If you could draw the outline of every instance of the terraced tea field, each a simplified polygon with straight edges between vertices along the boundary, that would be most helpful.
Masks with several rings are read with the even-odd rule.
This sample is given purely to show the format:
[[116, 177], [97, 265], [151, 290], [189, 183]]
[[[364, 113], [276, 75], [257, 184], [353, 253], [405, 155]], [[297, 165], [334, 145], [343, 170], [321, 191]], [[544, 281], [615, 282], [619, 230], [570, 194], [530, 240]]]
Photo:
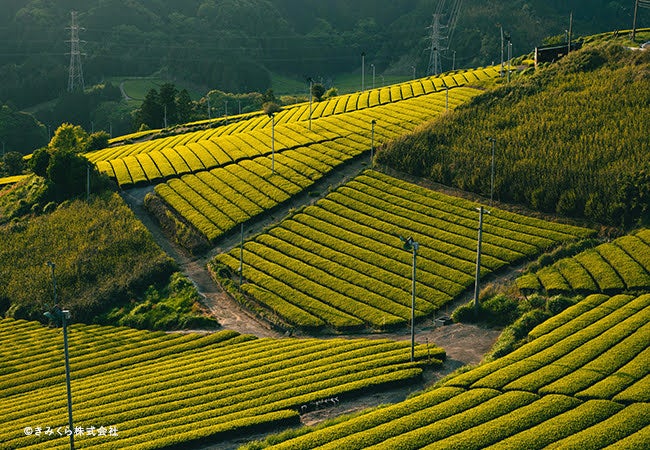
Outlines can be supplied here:
[[376, 409], [334, 425], [300, 431], [290, 438], [272, 437], [275, 445], [250, 447], [277, 449], [420, 449], [456, 449], [627, 448], [644, 448], [650, 440], [650, 380], [648, 373], [650, 334], [650, 294], [638, 296], [597, 294], [589, 297], [534, 329], [530, 335], [530, 342], [509, 355], [454, 377], [441, 386], [398, 404]]
[[[254, 430], [298, 422], [300, 414], [326, 402], [335, 403], [397, 383], [407, 383], [421, 376], [423, 366], [440, 365], [445, 356], [443, 349], [418, 344], [414, 363], [410, 362], [409, 343], [378, 340], [261, 339], [228, 331], [206, 335], [192, 334], [182, 335], [141, 331], [125, 328], [73, 325], [69, 329], [71, 369], [75, 427], [83, 427], [75, 442], [76, 448], [158, 448], [206, 440], [214, 443], [233, 435], [242, 436]], [[37, 323], [4, 319], [0, 321], [0, 418], [3, 424], [0, 439], [2, 448], [65, 449], [69, 445], [67, 436], [62, 437], [55, 430], [67, 427], [67, 419], [61, 330], [47, 328]], [[47, 426], [56, 432], [53, 436], [46, 434]], [[102, 436], [96, 433], [101, 426], [106, 433]], [[107, 433], [111, 427], [117, 436]], [[25, 432], [27, 426], [33, 433]]]
[[122, 189], [156, 183], [156, 192], [171, 209], [213, 243], [235, 226], [268, 210], [307, 188], [345, 162], [369, 151], [373, 147], [399, 136], [449, 109], [453, 109], [481, 92], [465, 85], [498, 76], [494, 67], [417, 80], [407, 83], [333, 98], [313, 104], [311, 110], [308, 103], [285, 107], [272, 118], [264, 114], [247, 114], [214, 128], [100, 150], [86, 155], [100, 170], [116, 180]]
[[[305, 208], [270, 230], [245, 243], [243, 250], [243, 292], [286, 322], [303, 329], [318, 330], [324, 327], [349, 331], [365, 328], [384, 330], [404, 326], [410, 319], [411, 253], [403, 250], [398, 235], [411, 236], [420, 243], [418, 261], [416, 318], [430, 316], [474, 283], [478, 215], [475, 203], [460, 198], [447, 196], [397, 179], [375, 171], [367, 171], [313, 205]], [[484, 217], [482, 276], [523, 259], [534, 256], [559, 243], [591, 235], [591, 230], [534, 219], [495, 209]], [[212, 272], [237, 274], [240, 263], [240, 248], [235, 248], [231, 252], [215, 256]]]
[[610, 293], [629, 291], [650, 291], [650, 229], [642, 229], [631, 235], [626, 235], [608, 243], [603, 244], [572, 257], [563, 259], [534, 273], [524, 275], [517, 280], [517, 284], [520, 289], [527, 291], [545, 291], [551, 294], [572, 292], [591, 293], [599, 292]]

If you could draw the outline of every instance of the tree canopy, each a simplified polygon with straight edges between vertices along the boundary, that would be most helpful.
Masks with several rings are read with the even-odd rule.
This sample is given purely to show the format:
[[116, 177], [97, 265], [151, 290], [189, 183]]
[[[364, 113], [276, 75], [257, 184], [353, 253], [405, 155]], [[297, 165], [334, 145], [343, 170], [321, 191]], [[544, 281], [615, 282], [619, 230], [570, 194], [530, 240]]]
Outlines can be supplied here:
[[[428, 63], [428, 27], [437, 2], [429, 0], [327, 0], [181, 0], [157, 1], [101, 0], [44, 2], [40, 0], [4, 0], [0, 20], [0, 37], [4, 50], [0, 56], [0, 101], [11, 100], [20, 108], [53, 98], [66, 88], [69, 61], [64, 55], [68, 50], [70, 10], [78, 11], [78, 22], [85, 29], [81, 32], [84, 76], [88, 84], [98, 83], [108, 76], [148, 76], [163, 69], [180, 79], [229, 92], [261, 92], [270, 87], [270, 71], [298, 78], [322, 76], [326, 77], [360, 70], [359, 56], [363, 51], [380, 72], [389, 69], [408, 73], [413, 64], [423, 73]], [[632, 1], [588, 0], [515, 0], [508, 2], [465, 0], [451, 47], [456, 53], [456, 66], [467, 67], [485, 65], [500, 59], [499, 23], [511, 35], [515, 54], [528, 53], [547, 36], [562, 35], [568, 27], [569, 15], [573, 10], [575, 33], [583, 35], [631, 27]], [[639, 12], [639, 25], [650, 26], [648, 9]], [[451, 68], [451, 53], [443, 55], [443, 68]]]

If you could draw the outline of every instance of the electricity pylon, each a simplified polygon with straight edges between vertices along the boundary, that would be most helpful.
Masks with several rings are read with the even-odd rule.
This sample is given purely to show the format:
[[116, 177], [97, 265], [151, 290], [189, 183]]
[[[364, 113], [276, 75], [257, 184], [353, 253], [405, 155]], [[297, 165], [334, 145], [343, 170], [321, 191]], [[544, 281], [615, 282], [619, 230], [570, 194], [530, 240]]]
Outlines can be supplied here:
[[72, 92], [78, 89], [83, 91], [84, 87], [84, 83], [83, 72], [81, 62], [79, 31], [84, 29], [78, 26], [77, 21], [77, 11], [71, 11], [71, 26], [67, 28], [72, 33], [69, 41], [71, 45], [69, 71], [68, 88], [68, 92]]
[[[429, 49], [430, 54], [427, 75], [436, 75], [442, 72], [441, 53], [448, 50], [457, 22], [462, 3], [462, 0], [453, 0], [448, 4], [447, 0], [440, 0], [434, 13], [431, 26], [427, 28], [431, 30], [429, 38], [430, 42]], [[443, 17], [447, 18], [446, 24], [443, 23]]]

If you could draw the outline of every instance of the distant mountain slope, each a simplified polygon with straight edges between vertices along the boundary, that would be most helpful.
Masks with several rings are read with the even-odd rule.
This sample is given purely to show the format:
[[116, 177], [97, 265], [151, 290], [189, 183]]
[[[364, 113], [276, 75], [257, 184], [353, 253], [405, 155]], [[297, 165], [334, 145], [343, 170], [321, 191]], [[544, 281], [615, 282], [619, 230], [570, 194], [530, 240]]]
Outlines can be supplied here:
[[[426, 37], [436, 3], [430, 0], [360, 0], [353, 2], [346, 0], [234, 0], [146, 1], [108, 0], [43, 2], [36, 0], [0, 0], [0, 35], [4, 50], [0, 55], [0, 101], [10, 100], [19, 107], [29, 106], [51, 98], [67, 86], [70, 14], [73, 9], [78, 13], [83, 55], [82, 62], [86, 79], [95, 82], [112, 75], [149, 75], [165, 68], [174, 77], [186, 79], [207, 87], [230, 91], [262, 91], [270, 86], [269, 69], [302, 79], [307, 76], [329, 78], [334, 74], [360, 70], [360, 53], [367, 53], [367, 70], [374, 63], [379, 74], [388, 69], [409, 73], [413, 64], [420, 75], [425, 72], [429, 56]], [[527, 53], [546, 36], [563, 34], [568, 25], [570, 11], [574, 12], [574, 32], [583, 35], [613, 29], [631, 28], [633, 2], [596, 0], [484, 2], [477, 0], [465, 0], [451, 47], [456, 53], [456, 67], [469, 67], [489, 64], [500, 59], [500, 24], [512, 36], [514, 54]], [[452, 57], [451, 52], [443, 57], [443, 68], [451, 69]], [[641, 24], [650, 20], [648, 10], [641, 10], [639, 18]]]

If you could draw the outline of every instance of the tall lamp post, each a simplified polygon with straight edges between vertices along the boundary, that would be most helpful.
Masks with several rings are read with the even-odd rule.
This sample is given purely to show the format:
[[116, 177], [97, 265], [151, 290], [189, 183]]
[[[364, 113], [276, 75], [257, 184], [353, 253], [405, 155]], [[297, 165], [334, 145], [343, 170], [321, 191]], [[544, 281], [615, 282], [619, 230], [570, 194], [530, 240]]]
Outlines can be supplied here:
[[240, 246], [240, 254], [239, 275], [239, 290], [241, 293], [241, 288], [243, 280], [243, 258], [244, 236], [244, 224], [242, 221], [241, 225]]
[[445, 85], [446, 91], [445, 106], [446, 106], [445, 110], [448, 111], [449, 109], [449, 87]]
[[362, 66], [361, 71], [361, 90], [362, 92], [365, 91], [365, 52], [362, 52], [361, 55]]
[[274, 175], [274, 150], [275, 146], [274, 131], [274, 120], [275, 112], [272, 112], [268, 114], [271, 116], [272, 122], [272, 172]]
[[312, 110], [313, 96], [312, 92], [313, 84], [313, 80], [310, 76], [308, 79], [309, 83], [309, 93], [310, 97], [309, 104], [309, 129], [311, 132], [312, 128]]
[[47, 261], [47, 265], [51, 268], [53, 288], [54, 306], [52, 310], [45, 312], [45, 316], [52, 321], [57, 324], [61, 323], [63, 328], [64, 350], [65, 369], [67, 396], [68, 422], [70, 442], [70, 446], [71, 450], [74, 450], [74, 432], [72, 408], [72, 403], [70, 377], [69, 357], [67, 331], [67, 324], [70, 318], [70, 310], [63, 310], [57, 305], [56, 284], [56, 280], [54, 271], [55, 267], [55, 263]]
[[489, 137], [488, 140], [492, 143], [491, 150], [491, 177], [490, 200], [490, 206], [491, 208], [493, 203], [494, 183], [495, 160], [495, 145], [496, 139], [492, 137]]
[[500, 73], [500, 77], [504, 77], [504, 38], [503, 25], [498, 25], [500, 26], [501, 46], [501, 60]]
[[490, 211], [486, 211], [482, 205], [480, 208], [476, 208], [479, 212], [479, 224], [478, 228], [477, 251], [476, 269], [475, 276], [474, 303], [474, 313], [476, 318], [478, 315], [478, 310], [479, 284], [481, 261], [482, 233], [483, 223], [483, 214], [485, 213], [490, 214]]
[[414, 360], [415, 332], [414, 324], [415, 320], [415, 308], [416, 286], [416, 265], [417, 255], [419, 248], [419, 243], [417, 242], [411, 237], [406, 238], [399, 236], [405, 250], [412, 251], [413, 258], [412, 259], [412, 284], [411, 315], [411, 362], [415, 361]]
[[375, 167], [374, 166], [374, 138], [376, 121], [374, 118], [371, 122], [371, 147], [370, 160], [371, 168]]

